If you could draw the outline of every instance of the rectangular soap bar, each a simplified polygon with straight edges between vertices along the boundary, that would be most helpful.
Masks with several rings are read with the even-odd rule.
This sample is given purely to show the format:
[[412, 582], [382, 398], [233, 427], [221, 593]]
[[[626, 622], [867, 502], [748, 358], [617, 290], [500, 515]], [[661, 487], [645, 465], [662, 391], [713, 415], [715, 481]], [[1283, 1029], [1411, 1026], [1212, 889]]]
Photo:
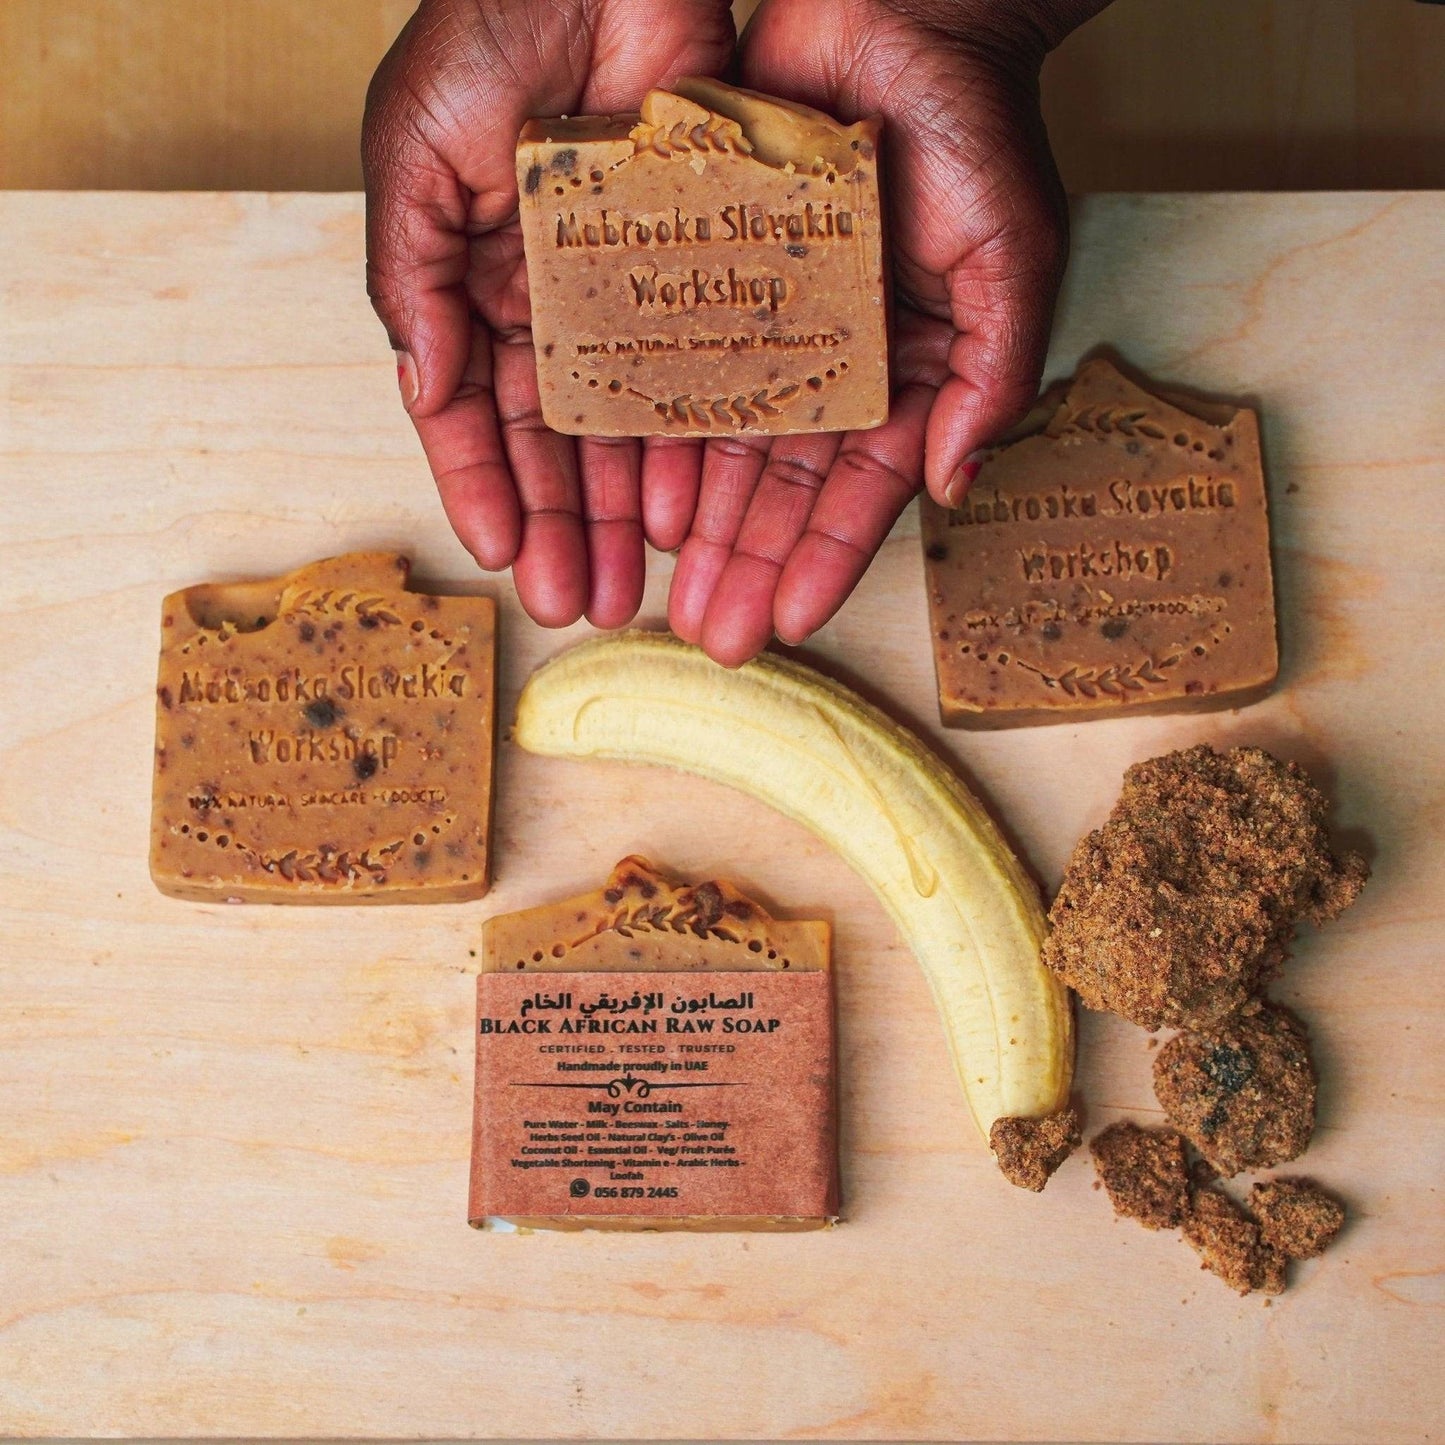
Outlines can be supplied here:
[[477, 898], [488, 889], [495, 690], [495, 603], [484, 597], [443, 597], [407, 591], [408, 559], [391, 553], [358, 553], [321, 561], [281, 577], [248, 583], [201, 585], [165, 598], [157, 701], [150, 873], [161, 892], [183, 899], [285, 903], [438, 902]]
[[485, 924], [478, 992], [475, 1115], [469, 1220], [476, 1227], [797, 1230], [827, 1226], [838, 1214], [833, 1000], [827, 923], [778, 921], [724, 881], [674, 886], [639, 857], [620, 862], [604, 889], [554, 905], [495, 918]]
[[1251, 410], [1155, 396], [1101, 358], [1085, 364], [1063, 394], [1037, 409], [1041, 425], [989, 453], [961, 507], [949, 512], [923, 499], [923, 549], [941, 714], [946, 724], [978, 728], [1063, 721], [1141, 712], [1242, 705], [1265, 694], [1276, 679], [1278, 661], [1266, 497], [1257, 418]]
[[517, 172], [542, 414], [548, 426], [562, 433], [615, 436], [765, 434], [871, 428], [886, 420], [888, 409], [887, 315], [877, 119], [845, 126], [816, 111], [695, 77], [646, 94], [640, 114], [530, 121], [518, 139]]

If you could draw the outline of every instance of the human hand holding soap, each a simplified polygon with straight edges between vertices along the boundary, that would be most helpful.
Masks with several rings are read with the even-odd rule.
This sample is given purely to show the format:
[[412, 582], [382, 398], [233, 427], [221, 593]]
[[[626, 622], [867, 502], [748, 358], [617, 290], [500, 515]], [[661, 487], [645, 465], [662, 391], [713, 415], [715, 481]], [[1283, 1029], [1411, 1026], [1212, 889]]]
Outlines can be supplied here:
[[[568, 437], [551, 431], [541, 417], [531, 334], [531, 311], [517, 210], [515, 151], [518, 134], [529, 117], [636, 110], [647, 91], [682, 75], [714, 73], [727, 64], [736, 39], [727, 0], [508, 0], [424, 0], [372, 79], [363, 132], [369, 291], [397, 352], [401, 393], [428, 457], [446, 513], [463, 545], [488, 569], [513, 567], [519, 597], [530, 615], [546, 626], [567, 625], [584, 613], [599, 627], [620, 626], [637, 612], [643, 580], [644, 527], [655, 546], [675, 547], [686, 532], [696, 491], [701, 445], [693, 440]], [[641, 492], [653, 498], [644, 521]]]
[[[741, 78], [748, 87], [815, 107], [845, 122], [882, 117], [898, 304], [888, 421], [837, 414], [838, 431], [769, 437], [773, 394], [707, 394], [742, 422], [737, 433], [566, 437], [545, 424], [538, 390], [513, 145], [530, 117], [636, 112], [647, 93], [726, 66], [735, 40], [724, 0], [501, 0], [484, 8], [454, 0], [425, 0], [373, 80], [364, 138], [370, 291], [398, 351], [400, 382], [456, 533], [484, 567], [514, 566], [520, 600], [539, 623], [565, 626], [584, 612], [599, 627], [621, 626], [641, 604], [644, 537], [660, 549], [682, 548], [668, 608], [673, 629], [726, 664], [743, 662], [776, 636], [800, 643], [836, 611], [925, 477], [936, 500], [956, 503], [971, 478], [972, 455], [1026, 408], [1037, 386], [1065, 252], [1065, 209], [1038, 107], [1037, 71], [1048, 48], [1101, 7], [1101, 0], [764, 0], [742, 44]], [[645, 394], [666, 409], [695, 393]], [[713, 110], [717, 91], [689, 98]], [[759, 310], [779, 299], [765, 284]]]
[[709, 441], [696, 515], [673, 582], [669, 619], [674, 630], [724, 663], [740, 664], [777, 637], [799, 644], [829, 619], [856, 585], [899, 514], [924, 482], [939, 503], [956, 504], [977, 468], [970, 454], [999, 437], [1035, 397], [1066, 254], [1066, 209], [1039, 108], [1038, 72], [1047, 50], [1103, 5], [1098, 0], [834, 0], [764, 0], [741, 41], [743, 85], [814, 106], [842, 120], [881, 116], [896, 310], [890, 420], [876, 430], [814, 437]]

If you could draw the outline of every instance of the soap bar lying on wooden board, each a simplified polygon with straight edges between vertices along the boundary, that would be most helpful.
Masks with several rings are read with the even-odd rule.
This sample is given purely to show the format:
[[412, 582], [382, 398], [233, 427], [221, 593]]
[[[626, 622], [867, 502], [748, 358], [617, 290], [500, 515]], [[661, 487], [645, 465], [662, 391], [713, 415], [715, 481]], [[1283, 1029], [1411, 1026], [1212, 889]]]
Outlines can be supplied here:
[[407, 591], [408, 559], [388, 552], [335, 557], [265, 581], [197, 586], [169, 595], [163, 605], [152, 822], [151, 873], [160, 891], [184, 899], [293, 903], [434, 902], [477, 898], [488, 889], [495, 694], [495, 603], [484, 597], [440, 597]]
[[1257, 418], [1249, 409], [1154, 395], [1102, 359], [1087, 362], [1063, 394], [1047, 396], [1020, 438], [990, 452], [962, 505], [951, 511], [922, 500], [922, 538], [941, 715], [945, 724], [984, 728], [1171, 710], [1242, 705], [1268, 692], [1278, 669], [1268, 518]]
[[844, 126], [817, 111], [696, 77], [646, 95], [640, 114], [530, 121], [517, 146], [517, 175], [542, 413], [549, 428], [569, 434], [694, 436], [848, 430], [878, 426], [888, 417], [887, 307], [879, 162], [879, 120]]
[[475, 1110], [469, 1219], [476, 1227], [801, 1230], [831, 1224], [838, 1212], [833, 1000], [827, 923], [777, 921], [725, 881], [674, 886], [640, 857], [622, 860], [603, 889], [565, 902], [494, 918], [484, 926], [478, 1001]]

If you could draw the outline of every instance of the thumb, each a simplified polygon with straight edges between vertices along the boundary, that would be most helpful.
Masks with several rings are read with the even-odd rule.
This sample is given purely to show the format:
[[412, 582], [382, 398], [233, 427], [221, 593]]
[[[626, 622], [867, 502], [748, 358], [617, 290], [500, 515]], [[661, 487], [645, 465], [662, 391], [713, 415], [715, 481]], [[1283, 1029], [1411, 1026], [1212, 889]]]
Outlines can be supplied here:
[[997, 438], [1033, 401], [1045, 359], [1053, 307], [1066, 257], [1067, 211], [1039, 107], [1034, 51], [964, 41], [913, 16], [905, 3], [834, 4], [831, 25], [821, 22], [815, 0], [764, 0], [744, 37], [744, 83], [802, 100], [848, 119], [873, 112], [884, 115], [885, 176], [889, 181], [895, 288], [902, 305], [949, 322], [954, 334], [948, 352], [948, 370], [928, 415], [924, 477], [935, 500], [956, 499], [967, 484], [971, 453]]
[[1064, 224], [1048, 223], [1013, 229], [981, 245], [963, 259], [945, 278], [954, 336], [948, 355], [949, 375], [937, 393], [926, 430], [924, 476], [930, 495], [944, 506], [957, 504], [978, 470], [972, 454], [997, 440], [1034, 403], [1046, 358], [1055, 300], [1062, 277], [1067, 250], [1067, 232]]
[[583, 108], [603, 112], [635, 109], [648, 89], [665, 87], [684, 75], [719, 75], [729, 66], [737, 38], [729, 0], [606, 0], [597, 17], [591, 77], [583, 97]]
[[464, 287], [468, 263], [465, 193], [453, 169], [431, 150], [409, 118], [406, 90], [395, 81], [396, 51], [378, 69], [368, 94], [361, 141], [366, 198], [367, 290], [398, 359], [398, 378], [405, 407], [415, 418], [433, 415], [452, 399], [467, 364], [471, 346], [469, 307]]
[[957, 251], [942, 268], [944, 298], [955, 333], [948, 355], [948, 375], [937, 393], [926, 431], [924, 477], [931, 496], [945, 505], [957, 504], [978, 468], [971, 454], [995, 441], [1034, 404], [1045, 363], [1056, 302], [1068, 256], [1068, 206], [1043, 123], [1036, 82], [985, 56], [980, 77], [958, 108], [964, 118], [973, 115], [983, 144], [967, 159], [934, 146], [938, 171], [970, 199], [952, 218]]

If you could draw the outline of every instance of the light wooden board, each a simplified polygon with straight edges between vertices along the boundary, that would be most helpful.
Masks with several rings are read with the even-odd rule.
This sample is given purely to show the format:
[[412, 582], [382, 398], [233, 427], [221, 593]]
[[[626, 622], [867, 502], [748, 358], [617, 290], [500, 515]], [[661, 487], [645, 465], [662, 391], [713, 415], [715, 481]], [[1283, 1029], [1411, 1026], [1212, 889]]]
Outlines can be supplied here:
[[[482, 903], [427, 909], [282, 910], [177, 904], [153, 892], [145, 868], [155, 656], [162, 593], [204, 579], [262, 575], [352, 547], [404, 547], [427, 584], [492, 591], [503, 604], [503, 710], [532, 666], [568, 640], [524, 621], [505, 578], [479, 578], [449, 534], [393, 386], [391, 357], [363, 296], [358, 197], [15, 195], [0, 198], [0, 1120], [0, 1434], [1419, 1440], [1445, 1419], [1445, 1219], [1442, 1214], [1445, 794], [1445, 584], [1441, 564], [1441, 195], [1093, 199], [1081, 203], [1050, 375], [1105, 339], [1158, 378], [1256, 398], [1264, 409], [1282, 616], [1283, 686], [1241, 714], [1123, 720], [977, 736], [942, 733], [935, 720], [915, 521], [907, 516], [856, 596], [808, 655], [857, 679], [960, 762], [1051, 889], [1076, 836], [1102, 820], [1128, 762], [1195, 740], [1260, 743], [1308, 764], [1338, 800], [1338, 823], [1373, 853], [1377, 875], [1357, 907], [1326, 931], [1304, 935], [1279, 993], [1311, 1022], [1323, 1075], [1320, 1128], [1305, 1167], [1350, 1202], [1349, 1232], [1272, 1307], [1232, 1296], [1177, 1239], [1114, 1220], [1080, 1156], [1037, 1198], [1004, 1185], [968, 1121], [921, 974], [863, 884], [819, 843], [749, 799], [655, 770], [541, 761], [501, 748], [496, 890]], [[723, 870], [776, 904], [837, 921], [846, 1226], [814, 1236], [480, 1236], [465, 1227], [473, 951], [487, 914], [584, 890], [633, 849], [688, 871]], [[1146, 1035], [1114, 1020], [1086, 1016], [1078, 1074], [1091, 1125], [1154, 1116]], [[660, 617], [670, 560], [653, 557], [646, 615]]]

